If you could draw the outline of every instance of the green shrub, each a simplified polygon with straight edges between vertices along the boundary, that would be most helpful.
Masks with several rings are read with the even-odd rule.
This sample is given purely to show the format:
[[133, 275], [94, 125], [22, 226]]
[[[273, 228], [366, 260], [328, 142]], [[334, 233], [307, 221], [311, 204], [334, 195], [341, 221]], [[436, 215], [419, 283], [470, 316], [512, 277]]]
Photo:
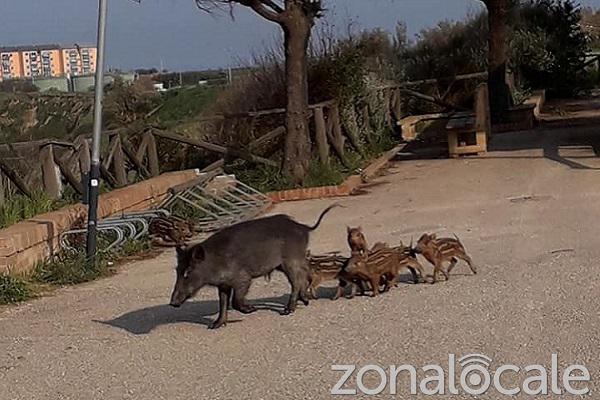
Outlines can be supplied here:
[[134, 240], [130, 240], [126, 241], [116, 254], [116, 257], [128, 257], [134, 255], [138, 255], [150, 251], [152, 248], [151, 242], [148, 236], [147, 236]]
[[15, 303], [24, 301], [33, 297], [34, 293], [27, 282], [19, 278], [7, 275], [0, 275], [0, 305]]
[[261, 165], [254, 168], [249, 168], [243, 164], [238, 166], [231, 166], [227, 168], [227, 172], [236, 175], [236, 178], [248, 185], [262, 192], [274, 191], [287, 189], [293, 186], [287, 178], [281, 174], [279, 167], [274, 167]]
[[405, 28], [400, 28], [396, 33], [396, 50], [399, 56], [399, 62], [408, 80], [415, 80], [450, 77], [456, 75], [477, 72], [487, 69], [487, 37], [488, 33], [487, 18], [485, 12], [469, 17], [463, 21], [457, 21], [445, 20], [438, 23], [435, 27], [424, 29], [418, 34], [416, 41], [412, 42], [406, 40]]
[[512, 61], [514, 68], [520, 72], [524, 80], [534, 89], [541, 88], [547, 89], [549, 95], [565, 97], [574, 95], [579, 91], [586, 88], [587, 79], [584, 67], [585, 59], [585, 54], [588, 49], [588, 41], [586, 35], [581, 26], [581, 12], [579, 6], [572, 0], [531, 0], [521, 5], [517, 17], [513, 22], [514, 29], [511, 42]]
[[70, 285], [83, 283], [91, 281], [101, 277], [110, 275], [112, 271], [109, 266], [109, 259], [111, 258], [99, 253], [96, 264], [90, 264], [86, 259], [85, 251], [75, 253], [67, 252], [57, 255], [46, 261], [37, 264], [32, 275], [32, 279], [36, 282], [40, 283], [56, 285]]

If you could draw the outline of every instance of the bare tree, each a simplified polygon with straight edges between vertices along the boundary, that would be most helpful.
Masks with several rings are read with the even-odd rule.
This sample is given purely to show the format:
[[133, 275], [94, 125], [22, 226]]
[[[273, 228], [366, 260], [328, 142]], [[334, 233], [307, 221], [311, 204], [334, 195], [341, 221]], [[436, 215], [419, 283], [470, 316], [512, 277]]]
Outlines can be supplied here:
[[296, 183], [302, 183], [307, 173], [310, 161], [311, 151], [308, 121], [308, 105], [307, 50], [311, 32], [315, 19], [319, 17], [323, 11], [321, 0], [194, 0], [199, 8], [205, 11], [213, 11], [224, 6], [232, 6], [236, 4], [249, 8], [265, 19], [279, 25], [284, 33], [286, 87], [287, 93], [287, 101], [285, 122], [287, 131], [285, 143], [283, 167], [284, 172]]
[[510, 93], [506, 81], [507, 48], [508, 17], [510, 9], [514, 4], [516, 0], [480, 0], [486, 5], [488, 12], [489, 35], [488, 40], [489, 45], [488, 66], [488, 79], [490, 103], [490, 107], [493, 121], [496, 122], [502, 118], [503, 113], [507, 110], [510, 105]]

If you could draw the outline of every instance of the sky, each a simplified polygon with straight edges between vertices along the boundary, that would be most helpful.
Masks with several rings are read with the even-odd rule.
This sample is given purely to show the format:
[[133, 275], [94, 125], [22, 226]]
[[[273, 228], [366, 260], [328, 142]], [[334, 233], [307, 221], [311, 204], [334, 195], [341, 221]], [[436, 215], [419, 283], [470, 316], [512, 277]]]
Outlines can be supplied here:
[[[248, 60], [252, 54], [275, 42], [280, 32], [277, 26], [263, 19], [241, 6], [235, 8], [233, 21], [227, 13], [219, 16], [205, 14], [196, 8], [193, 0], [141, 0], [141, 4], [131, 0], [108, 0], [109, 10], [107, 41], [107, 66], [114, 68], [129, 69], [147, 67], [163, 67], [173, 71], [194, 70], [238, 65], [241, 60]], [[0, 46], [54, 43], [67, 44], [95, 43], [98, 0], [1, 0], [0, 11]], [[351, 21], [355, 29], [381, 28], [392, 32], [399, 21], [406, 23], [409, 34], [414, 34], [424, 28], [432, 26], [442, 19], [460, 19], [481, 9], [481, 2], [477, 0], [323, 0], [327, 10], [324, 20], [341, 30]], [[600, 7], [600, 0], [581, 0], [582, 4]]]

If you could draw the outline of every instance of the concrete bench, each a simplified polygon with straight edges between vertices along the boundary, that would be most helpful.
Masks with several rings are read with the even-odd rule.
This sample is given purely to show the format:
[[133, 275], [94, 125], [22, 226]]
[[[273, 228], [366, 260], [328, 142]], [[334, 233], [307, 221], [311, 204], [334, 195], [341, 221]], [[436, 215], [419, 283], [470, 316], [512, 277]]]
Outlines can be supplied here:
[[503, 117], [503, 122], [493, 125], [493, 133], [498, 133], [519, 131], [530, 130], [534, 128], [537, 120], [535, 116], [536, 104], [525, 104], [514, 106], [508, 109]]
[[545, 102], [545, 90], [540, 90], [536, 91], [533, 91], [531, 95], [524, 103], [526, 105], [533, 105], [534, 107], [533, 113], [535, 118], [539, 119], [541, 115], [543, 106]]
[[469, 114], [469, 112], [458, 112], [454, 113], [436, 113], [417, 115], [413, 115], [405, 117], [398, 121], [398, 125], [401, 127], [402, 137], [405, 141], [410, 141], [416, 139], [417, 135], [417, 124], [421, 122], [434, 120], [460, 118], [465, 116]]

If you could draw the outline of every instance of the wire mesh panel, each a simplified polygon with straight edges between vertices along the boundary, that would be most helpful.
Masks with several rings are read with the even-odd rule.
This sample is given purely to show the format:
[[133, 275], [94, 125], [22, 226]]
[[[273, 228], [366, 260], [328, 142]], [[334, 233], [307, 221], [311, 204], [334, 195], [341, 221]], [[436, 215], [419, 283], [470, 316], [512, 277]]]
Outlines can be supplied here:
[[240, 222], [254, 218], [267, 210], [271, 204], [270, 198], [253, 188], [241, 182], [231, 175], [218, 175], [205, 179], [200, 179], [188, 185], [173, 189], [170, 195], [161, 206], [176, 215], [192, 220], [195, 224], [195, 229], [197, 233], [210, 232]]
[[[196, 236], [203, 236], [209, 233], [236, 223], [254, 218], [267, 210], [271, 206], [271, 201], [267, 196], [253, 188], [237, 180], [234, 176], [222, 174], [222, 169], [202, 174], [197, 178], [187, 183], [171, 188], [166, 199], [155, 209], [124, 213], [104, 219], [98, 222], [98, 235], [102, 238], [101, 242], [100, 251], [106, 251], [118, 248], [129, 240], [138, 240], [151, 233], [149, 229], [153, 221], [160, 219], [173, 219], [171, 222], [184, 220], [189, 222]], [[63, 249], [70, 251], [76, 251], [84, 246], [86, 230], [82, 225], [61, 234], [59, 241]]]

